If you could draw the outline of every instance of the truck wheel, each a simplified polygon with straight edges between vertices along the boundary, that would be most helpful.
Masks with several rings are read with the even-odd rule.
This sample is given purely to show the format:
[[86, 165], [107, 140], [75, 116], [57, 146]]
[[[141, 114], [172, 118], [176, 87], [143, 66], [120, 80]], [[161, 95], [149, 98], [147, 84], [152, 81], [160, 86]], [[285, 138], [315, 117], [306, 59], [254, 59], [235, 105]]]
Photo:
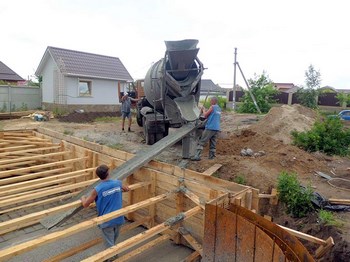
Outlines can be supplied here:
[[137, 123], [141, 128], [143, 125], [143, 117], [140, 111], [140, 110], [137, 109], [137, 114], [136, 117]]
[[149, 133], [146, 117], [143, 117], [142, 120], [142, 124], [144, 133], [145, 141], [147, 145], [153, 145], [155, 143], [155, 139], [154, 135], [156, 134]]

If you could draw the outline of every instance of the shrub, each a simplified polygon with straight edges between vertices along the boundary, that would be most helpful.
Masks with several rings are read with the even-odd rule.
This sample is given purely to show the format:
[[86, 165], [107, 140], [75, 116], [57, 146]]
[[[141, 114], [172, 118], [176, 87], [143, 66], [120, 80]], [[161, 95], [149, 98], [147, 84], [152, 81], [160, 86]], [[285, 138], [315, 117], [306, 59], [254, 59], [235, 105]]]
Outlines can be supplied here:
[[278, 183], [277, 187], [279, 199], [285, 204], [287, 208], [287, 212], [292, 214], [292, 216], [297, 217], [302, 217], [306, 215], [313, 208], [311, 200], [312, 200], [312, 191], [310, 187], [305, 188], [301, 186], [300, 182], [299, 182], [295, 173], [290, 174], [286, 172], [282, 172], [278, 178]]
[[332, 212], [324, 210], [320, 210], [318, 216], [321, 223], [325, 225], [330, 225], [335, 226], [337, 227], [342, 226], [342, 222], [337, 220], [334, 216]]
[[[218, 102], [218, 104], [222, 110], [226, 109], [227, 99], [228, 98], [217, 96]], [[206, 101], [204, 100], [199, 101], [202, 103], [204, 107], [208, 109], [210, 106], [210, 97], [208, 97]]]
[[255, 75], [255, 79], [250, 79], [248, 80], [250, 87], [250, 91], [245, 90], [244, 95], [240, 100], [242, 102], [237, 111], [240, 113], [256, 113], [258, 112], [254, 102], [251, 96], [251, 92], [252, 93], [261, 112], [262, 113], [267, 113], [276, 101], [275, 97], [279, 91], [274, 88], [272, 82], [266, 74], [264, 71], [261, 76]]
[[291, 133], [293, 140], [293, 144], [304, 149], [305, 150], [311, 152], [321, 151], [329, 155], [339, 155], [344, 156], [349, 154], [350, 136], [350, 130], [344, 128], [343, 124], [339, 118], [334, 118], [328, 117], [322, 122], [317, 120], [311, 130], [306, 132], [302, 132], [292, 131]]

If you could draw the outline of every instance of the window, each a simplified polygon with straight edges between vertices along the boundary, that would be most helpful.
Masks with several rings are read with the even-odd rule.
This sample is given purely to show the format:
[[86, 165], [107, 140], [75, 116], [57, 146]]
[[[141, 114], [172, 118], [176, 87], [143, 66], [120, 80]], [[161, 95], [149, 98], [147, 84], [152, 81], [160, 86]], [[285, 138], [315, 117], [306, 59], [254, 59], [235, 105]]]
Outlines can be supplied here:
[[79, 80], [79, 88], [78, 93], [79, 91], [79, 96], [91, 96], [92, 94], [92, 83], [91, 81]]

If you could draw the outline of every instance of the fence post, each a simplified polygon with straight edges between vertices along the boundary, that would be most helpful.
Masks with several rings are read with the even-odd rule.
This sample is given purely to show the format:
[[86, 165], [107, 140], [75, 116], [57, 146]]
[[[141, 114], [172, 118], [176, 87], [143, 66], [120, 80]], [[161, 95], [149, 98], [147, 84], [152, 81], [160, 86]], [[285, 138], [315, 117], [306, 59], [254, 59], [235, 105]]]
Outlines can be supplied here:
[[292, 105], [292, 101], [293, 93], [291, 92], [289, 93], [288, 94], [288, 103], [286, 104], [291, 105]]

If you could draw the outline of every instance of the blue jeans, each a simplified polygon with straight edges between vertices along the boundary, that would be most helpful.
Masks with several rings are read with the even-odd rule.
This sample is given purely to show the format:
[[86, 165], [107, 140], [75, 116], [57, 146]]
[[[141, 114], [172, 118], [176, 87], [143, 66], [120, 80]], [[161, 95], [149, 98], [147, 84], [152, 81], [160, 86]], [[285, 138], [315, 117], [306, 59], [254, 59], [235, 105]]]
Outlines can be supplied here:
[[112, 227], [101, 228], [102, 232], [105, 242], [106, 249], [107, 248], [114, 246], [119, 235], [120, 227], [123, 225], [116, 225]]

